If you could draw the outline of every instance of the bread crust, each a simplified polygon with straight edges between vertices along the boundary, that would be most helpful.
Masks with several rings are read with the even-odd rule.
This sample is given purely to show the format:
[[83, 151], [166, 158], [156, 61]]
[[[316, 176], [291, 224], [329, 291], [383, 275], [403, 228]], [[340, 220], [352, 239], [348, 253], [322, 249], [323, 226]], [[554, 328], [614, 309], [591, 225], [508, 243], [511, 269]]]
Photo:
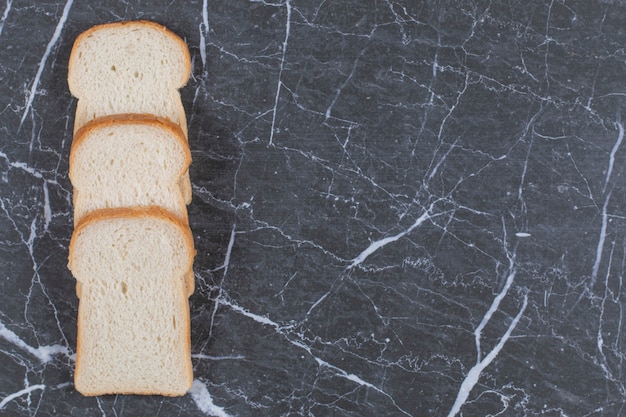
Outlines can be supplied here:
[[68, 266], [71, 271], [72, 258], [72, 254], [74, 250], [75, 237], [86, 227], [95, 222], [110, 219], [127, 219], [143, 217], [149, 217], [158, 218], [173, 223], [180, 228], [188, 248], [193, 255], [189, 260], [184, 271], [188, 271], [192, 269], [193, 263], [193, 259], [196, 253], [192, 232], [188, 225], [184, 223], [168, 211], [158, 206], [146, 206], [144, 207], [126, 207], [98, 209], [88, 214], [75, 226], [72, 238], [69, 245], [69, 262]]
[[[112, 126], [135, 125], [140, 125], [161, 128], [170, 132], [183, 150], [185, 160], [179, 174], [173, 180], [173, 184], [178, 185], [181, 190], [179, 204], [183, 207], [188, 204], [183, 188], [179, 186], [182, 180], [188, 172], [192, 159], [187, 140], [181, 128], [176, 124], [164, 118], [149, 114], [116, 114], [97, 118], [89, 122], [79, 129], [74, 136], [70, 150], [69, 163], [69, 177], [71, 182], [74, 177], [74, 171], [76, 150], [82, 145], [92, 132]], [[74, 186], [73, 201], [75, 206], [81, 189]], [[186, 209], [183, 210], [184, 216], [184, 221], [188, 222], [187, 213]], [[81, 219], [74, 219], [76, 224]]]
[[121, 21], [101, 24], [93, 26], [80, 34], [75, 40], [71, 51], [68, 66], [68, 82], [70, 90], [73, 94], [78, 94], [74, 82], [73, 71], [76, 60], [79, 59], [76, 52], [84, 40], [100, 30], [115, 30], [121, 28], [148, 28], [155, 29], [174, 40], [179, 46], [184, 57], [185, 67], [177, 84], [178, 90], [187, 84], [191, 74], [191, 59], [189, 50], [187, 45], [183, 39], [175, 33], [166, 27], [156, 22], [145, 20], [131, 20], [129, 21]]
[[[93, 223], [109, 219], [128, 219], [144, 217], [151, 217], [172, 223], [182, 232], [185, 243], [191, 254], [186, 270], [191, 270], [196, 252], [191, 231], [189, 227], [167, 211], [157, 206], [148, 207], [112, 208], [98, 210], [89, 214], [75, 227], [69, 248], [68, 268], [72, 269], [72, 258], [76, 238], [84, 228], [88, 227]], [[86, 396], [93, 396], [110, 394], [147, 395], [180, 396], [185, 394], [191, 386], [193, 381], [193, 370], [190, 357], [185, 361], [186, 387], [181, 387], [181, 391], [173, 392], [164, 392], [156, 390], [118, 391], [113, 392], [105, 390], [100, 391], [96, 390], [89, 391], [80, 386], [76, 386], [77, 391]], [[74, 380], [76, 381], [80, 374], [80, 366], [82, 347], [82, 330], [83, 322], [80, 307], [77, 323], [77, 351]], [[190, 315], [188, 310], [185, 314], [181, 314], [185, 330], [183, 343], [185, 352], [191, 352], [191, 334]], [[185, 292], [186, 285], [178, 286], [181, 297], [187, 300], [187, 296]]]
[[169, 131], [178, 139], [185, 151], [189, 163], [191, 163], [191, 156], [188, 145], [187, 139], [179, 125], [165, 118], [151, 114], [145, 113], [126, 113], [124, 114], [118, 114], [102, 116], [92, 120], [78, 129], [74, 136], [70, 150], [70, 154], [84, 141], [87, 134], [97, 129], [107, 127], [113, 125], [140, 125], [159, 126]]

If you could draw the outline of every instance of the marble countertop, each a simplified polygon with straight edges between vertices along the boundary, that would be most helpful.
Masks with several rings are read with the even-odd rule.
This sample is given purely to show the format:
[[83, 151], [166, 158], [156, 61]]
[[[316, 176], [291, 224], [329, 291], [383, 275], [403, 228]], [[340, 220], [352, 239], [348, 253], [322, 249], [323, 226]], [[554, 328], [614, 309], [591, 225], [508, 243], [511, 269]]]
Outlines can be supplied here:
[[[626, 310], [626, 247], [624, 110], [626, 94], [626, 7], [619, 1], [312, 1], [30, 1], [6, 0], [0, 8], [0, 416], [626, 416], [626, 340], [621, 328]], [[194, 382], [190, 393], [178, 398], [127, 396], [82, 397], [73, 387], [77, 307], [75, 282], [66, 266], [73, 221], [68, 165], [75, 104], [66, 83], [68, 58], [75, 36], [97, 23], [145, 18], [164, 24], [188, 42], [193, 62], [191, 79], [181, 92], [189, 123], [193, 196], [189, 211], [197, 252], [195, 266], [196, 292], [190, 297]]]

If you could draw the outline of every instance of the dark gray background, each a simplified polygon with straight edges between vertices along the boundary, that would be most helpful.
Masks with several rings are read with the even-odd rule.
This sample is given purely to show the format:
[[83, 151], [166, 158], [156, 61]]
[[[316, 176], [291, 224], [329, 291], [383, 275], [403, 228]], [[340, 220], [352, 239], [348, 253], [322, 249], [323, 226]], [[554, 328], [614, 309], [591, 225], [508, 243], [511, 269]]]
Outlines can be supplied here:
[[[626, 260], [623, 119], [626, 90], [626, 7], [619, 1], [269, 1], [43, 2], [7, 0], [0, 8], [0, 416], [448, 416], [616, 416], [625, 414], [624, 336], [622, 332], [626, 292], [623, 281]], [[78, 302], [66, 263], [72, 224], [71, 187], [67, 174], [75, 104], [66, 86], [67, 63], [74, 37], [94, 24], [138, 18], [159, 21], [187, 40], [193, 59], [193, 76], [181, 93], [188, 116], [194, 196], [189, 211], [197, 249], [195, 272], [197, 289], [191, 300], [194, 385], [191, 393], [181, 398], [119, 396], [84, 398], [72, 388]]]

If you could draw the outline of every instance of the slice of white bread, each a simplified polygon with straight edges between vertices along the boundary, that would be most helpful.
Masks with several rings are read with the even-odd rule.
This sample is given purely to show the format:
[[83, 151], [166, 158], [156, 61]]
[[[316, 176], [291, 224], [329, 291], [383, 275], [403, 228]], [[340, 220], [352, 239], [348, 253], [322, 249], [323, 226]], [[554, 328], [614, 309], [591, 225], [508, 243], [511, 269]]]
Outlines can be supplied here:
[[77, 355], [74, 380], [76, 389], [84, 395], [129, 394], [179, 396], [184, 395], [191, 386], [193, 376], [190, 345], [190, 314], [183, 272], [191, 269], [195, 252], [189, 227], [159, 207], [123, 209], [106, 209], [91, 213], [75, 228], [69, 247], [69, 267], [75, 277], [82, 285], [78, 316]]
[[[140, 20], [109, 23], [95, 26], [84, 32], [76, 38], [70, 56], [68, 67], [68, 82], [71, 93], [78, 98], [75, 117], [74, 131], [76, 132], [91, 120], [104, 116], [129, 113], [139, 113], [152, 114], [165, 118], [179, 125], [185, 137], [187, 137], [187, 128], [186, 117], [179, 91], [189, 80], [191, 69], [191, 61], [189, 51], [184, 41], [168, 29], [154, 22]], [[187, 171], [180, 182], [186, 204], [191, 201], [191, 185]]]
[[88, 123], [76, 132], [70, 151], [69, 176], [73, 186], [74, 222], [76, 226], [86, 214], [99, 209], [108, 208], [142, 206], [159, 206], [169, 211], [181, 221], [187, 223], [187, 208], [179, 184], [182, 175], [187, 171], [191, 161], [190, 151], [182, 132], [178, 126], [164, 119], [150, 115], [117, 115], [98, 118]]
[[190, 76], [191, 64], [189, 50], [182, 39], [165, 27], [153, 22], [140, 20], [109, 23], [92, 27], [78, 36], [75, 40], [68, 64], [68, 82], [71, 93], [79, 99], [77, 106], [75, 120], [75, 131], [91, 120], [105, 115], [128, 113], [149, 113], [166, 118], [179, 125], [185, 134], [187, 133], [185, 113], [178, 90], [186, 84]]
[[[167, 210], [185, 224], [188, 220], [186, 208], [180, 189], [177, 185], [183, 171], [187, 170], [191, 160], [189, 149], [178, 126], [164, 119], [150, 115], [133, 115], [104, 116], [88, 123], [75, 134], [70, 152], [69, 175], [73, 187], [74, 222], [76, 226], [88, 214], [100, 209], [112, 208], [159, 206]], [[195, 278], [191, 268], [186, 274], [187, 295], [193, 294], [195, 287]], [[81, 298], [81, 284], [77, 281], [76, 295]]]

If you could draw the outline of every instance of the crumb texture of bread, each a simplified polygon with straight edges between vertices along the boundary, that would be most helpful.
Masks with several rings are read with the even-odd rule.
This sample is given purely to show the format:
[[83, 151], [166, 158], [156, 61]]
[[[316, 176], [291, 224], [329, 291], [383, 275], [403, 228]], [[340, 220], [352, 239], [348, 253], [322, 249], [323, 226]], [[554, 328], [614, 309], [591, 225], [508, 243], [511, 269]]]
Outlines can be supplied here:
[[187, 223], [187, 212], [185, 200], [179, 183], [183, 175], [188, 169], [191, 157], [186, 141], [178, 127], [166, 121], [147, 118], [118, 120], [105, 117], [94, 121], [83, 127], [74, 138], [70, 159], [70, 179], [74, 188], [74, 220], [76, 225], [87, 214], [98, 209], [139, 206], [159, 206], [165, 208], [181, 220]]
[[75, 375], [75, 385], [77, 390], [87, 396], [117, 393], [136, 394], [154, 394], [172, 396], [182, 395], [191, 387], [192, 377], [189, 307], [185, 282], [185, 271], [189, 270], [194, 254], [191, 232], [183, 224], [157, 210], [134, 210], [105, 210], [88, 217], [76, 229], [70, 245], [70, 269], [81, 286], [78, 322], [78, 340]]

